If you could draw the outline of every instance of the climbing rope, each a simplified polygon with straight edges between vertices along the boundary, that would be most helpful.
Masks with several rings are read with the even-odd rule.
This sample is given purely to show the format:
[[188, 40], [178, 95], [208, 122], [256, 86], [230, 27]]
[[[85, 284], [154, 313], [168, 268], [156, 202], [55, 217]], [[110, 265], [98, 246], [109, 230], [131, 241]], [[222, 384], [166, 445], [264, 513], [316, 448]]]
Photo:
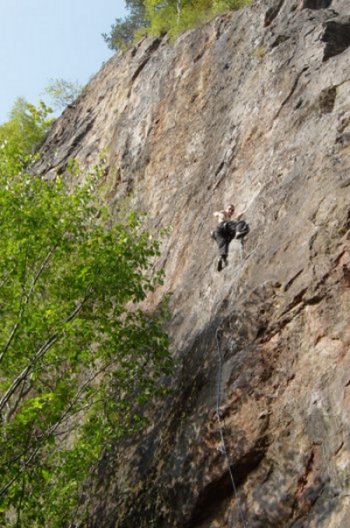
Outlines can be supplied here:
[[247, 528], [248, 527], [242, 510], [238, 493], [232, 469], [232, 466], [229, 455], [227, 451], [225, 442], [224, 437], [224, 431], [220, 413], [221, 399], [222, 371], [223, 363], [222, 356], [218, 334], [219, 332], [219, 328], [217, 328], [216, 333], [216, 341], [218, 357], [218, 364], [217, 385], [216, 408], [216, 414], [218, 422], [220, 438], [221, 442], [219, 450], [225, 457], [227, 462], [228, 468], [229, 473], [232, 485], [234, 496], [237, 502], [238, 509], [241, 522], [243, 528]]

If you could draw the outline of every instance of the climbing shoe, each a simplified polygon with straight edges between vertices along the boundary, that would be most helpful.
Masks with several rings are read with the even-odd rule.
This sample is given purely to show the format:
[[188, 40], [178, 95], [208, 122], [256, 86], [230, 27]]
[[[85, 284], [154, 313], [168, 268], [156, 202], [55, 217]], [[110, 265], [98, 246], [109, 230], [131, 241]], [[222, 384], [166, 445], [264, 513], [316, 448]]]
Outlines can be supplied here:
[[215, 231], [211, 230], [213, 231], [210, 231], [210, 235], [213, 240], [216, 240]]

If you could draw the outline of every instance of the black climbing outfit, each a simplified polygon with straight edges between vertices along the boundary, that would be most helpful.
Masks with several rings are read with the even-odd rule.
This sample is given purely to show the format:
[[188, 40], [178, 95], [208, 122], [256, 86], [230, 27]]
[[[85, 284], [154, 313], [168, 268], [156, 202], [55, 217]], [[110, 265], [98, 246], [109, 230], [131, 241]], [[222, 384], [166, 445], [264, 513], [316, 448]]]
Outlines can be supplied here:
[[236, 236], [236, 222], [232, 221], [223, 221], [218, 224], [216, 229], [213, 233], [213, 237], [217, 243], [219, 251], [219, 255], [222, 257], [227, 257], [230, 243]]
[[229, 245], [231, 241], [235, 238], [239, 239], [243, 239], [249, 232], [249, 226], [244, 220], [236, 221], [226, 221], [220, 222], [217, 226], [216, 230], [212, 232], [212, 237], [217, 243], [219, 251], [220, 258], [217, 264], [217, 270], [220, 271], [227, 265], [227, 258], [229, 249]]

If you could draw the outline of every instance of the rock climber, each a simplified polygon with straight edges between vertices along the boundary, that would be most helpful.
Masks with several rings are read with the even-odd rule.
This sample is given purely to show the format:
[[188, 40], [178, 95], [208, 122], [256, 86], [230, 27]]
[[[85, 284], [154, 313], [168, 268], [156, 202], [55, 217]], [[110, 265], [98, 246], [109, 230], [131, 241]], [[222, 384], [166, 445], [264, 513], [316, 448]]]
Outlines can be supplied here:
[[228, 255], [229, 245], [231, 241], [235, 236], [236, 232], [235, 227], [235, 223], [231, 219], [233, 215], [235, 209], [233, 204], [228, 204], [224, 210], [217, 211], [213, 213], [213, 216], [217, 218], [218, 223], [216, 229], [213, 231], [211, 233], [212, 238], [217, 242], [219, 251], [219, 259], [217, 265], [217, 270], [220, 272], [228, 263], [227, 259]]
[[249, 226], [244, 220], [234, 221], [232, 219], [235, 209], [233, 204], [228, 204], [224, 210], [217, 211], [213, 213], [213, 216], [217, 218], [218, 223], [216, 229], [211, 232], [211, 236], [217, 243], [219, 251], [219, 258], [217, 264], [217, 270], [220, 272], [228, 263], [228, 254], [230, 242], [235, 238], [243, 238], [249, 231]]

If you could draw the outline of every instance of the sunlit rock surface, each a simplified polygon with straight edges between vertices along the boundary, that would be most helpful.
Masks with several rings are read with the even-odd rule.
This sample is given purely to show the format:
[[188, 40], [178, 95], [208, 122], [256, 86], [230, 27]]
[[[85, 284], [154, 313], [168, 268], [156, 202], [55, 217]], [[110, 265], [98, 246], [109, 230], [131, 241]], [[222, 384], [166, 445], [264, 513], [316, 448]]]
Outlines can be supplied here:
[[[46, 141], [40, 170], [50, 176], [63, 171], [70, 156], [78, 157], [83, 165], [91, 166], [106, 146], [109, 167], [102, 190], [117, 210], [119, 197], [125, 206], [147, 210], [151, 227], [173, 227], [165, 241], [159, 262], [166, 270], [166, 283], [149, 300], [150, 309], [170, 292], [172, 350], [179, 364], [173, 377], [167, 381], [174, 393], [148, 411], [152, 420], [145, 434], [105, 457], [83, 507], [89, 512], [86, 528], [224, 528], [233, 527], [348, 528], [350, 521], [350, 352], [350, 6], [348, 0], [266, 0], [234, 13], [223, 15], [202, 27], [185, 33], [173, 44], [165, 38], [144, 40], [123, 55], [112, 58], [88, 85], [80, 99], [63, 113]], [[216, 248], [208, 233], [213, 226], [212, 212], [232, 201], [252, 228], [243, 246], [237, 240], [231, 244], [230, 263], [220, 274], [216, 271]], [[218, 396], [225, 443], [237, 491], [235, 496], [222, 447], [216, 412]], [[218, 351], [223, 357], [221, 388], [218, 392]]]

